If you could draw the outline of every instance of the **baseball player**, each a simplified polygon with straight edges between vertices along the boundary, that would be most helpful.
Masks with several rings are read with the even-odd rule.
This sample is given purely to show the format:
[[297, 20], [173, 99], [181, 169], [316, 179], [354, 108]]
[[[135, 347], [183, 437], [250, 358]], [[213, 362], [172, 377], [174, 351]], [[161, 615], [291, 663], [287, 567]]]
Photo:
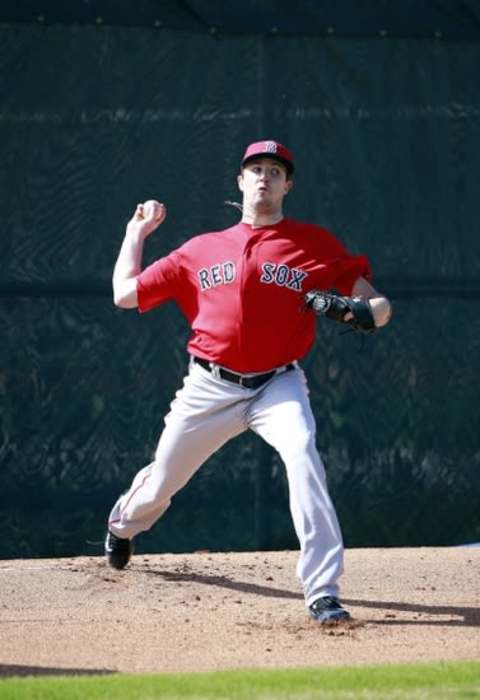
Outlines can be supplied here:
[[338, 521], [327, 488], [325, 470], [315, 444], [315, 422], [309, 402], [307, 380], [298, 362], [311, 348], [315, 338], [316, 317], [320, 315], [367, 333], [389, 322], [391, 304], [371, 286], [368, 259], [353, 255], [326, 229], [283, 217], [283, 201], [293, 186], [294, 158], [284, 145], [268, 139], [248, 145], [237, 178], [243, 201], [241, 222], [225, 230], [199, 234], [142, 271], [141, 264], [144, 241], [167, 217], [165, 204], [152, 200], [138, 205], [128, 225], [113, 275], [114, 302], [117, 306], [146, 312], [169, 300], [174, 300], [192, 327], [187, 349], [190, 357], [188, 373], [168, 412], [153, 461], [137, 473], [129, 489], [119, 497], [110, 514], [104, 551], [109, 565], [120, 570], [126, 566], [133, 552], [133, 538], [152, 527], [168, 508], [172, 498], [188, 481], [199, 467], [229, 439], [251, 429], [277, 450], [287, 470], [292, 521], [301, 547], [297, 569], [310, 616], [323, 625], [351, 619], [338, 600], [338, 581], [343, 569], [343, 543]]

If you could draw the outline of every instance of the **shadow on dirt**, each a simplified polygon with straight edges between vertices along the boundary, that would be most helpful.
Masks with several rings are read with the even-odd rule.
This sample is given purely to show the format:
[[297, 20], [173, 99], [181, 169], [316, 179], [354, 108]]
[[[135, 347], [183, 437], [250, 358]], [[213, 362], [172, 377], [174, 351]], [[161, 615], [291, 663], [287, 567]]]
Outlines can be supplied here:
[[168, 581], [183, 581], [211, 586], [217, 586], [245, 593], [249, 593], [269, 597], [296, 599], [303, 600], [303, 594], [284, 589], [279, 589], [267, 586], [233, 580], [225, 576], [198, 574], [191, 572], [180, 573], [168, 571], [148, 570], [149, 575], [159, 576]]
[[[345, 605], [360, 606], [366, 608], [383, 609], [389, 612], [386, 618], [381, 620], [376, 619], [371, 621], [375, 624], [392, 625], [407, 625], [467, 626], [476, 627], [480, 626], [480, 608], [403, 603], [392, 601], [377, 601], [353, 599], [341, 599]], [[395, 619], [394, 612], [409, 613], [416, 615], [429, 615], [428, 619], [408, 618]], [[443, 619], [436, 620], [431, 618], [435, 615], [448, 616], [452, 619]]]
[[76, 669], [66, 668], [68, 669], [32, 666], [12, 665], [0, 664], [0, 678], [16, 677], [47, 676], [76, 676], [107, 675], [116, 673], [116, 671], [101, 669]]
[[[480, 608], [404, 603], [393, 601], [382, 601], [351, 599], [342, 598], [342, 602], [347, 606], [357, 606], [379, 610], [385, 609], [389, 614], [383, 619], [372, 620], [373, 624], [392, 625], [402, 625], [411, 624], [415, 625], [460, 626], [466, 626], [475, 627], [480, 626]], [[163, 571], [149, 569], [145, 573], [154, 576], [159, 576], [168, 581], [182, 581], [201, 584], [208, 586], [216, 586], [244, 593], [270, 597], [303, 600], [302, 593], [289, 590], [234, 580], [224, 576], [201, 574], [197, 574], [192, 571], [179, 572]], [[410, 613], [415, 616], [428, 615], [428, 619], [422, 619], [418, 617], [395, 619], [395, 612]], [[443, 619], [431, 619], [436, 615], [442, 616]], [[446, 615], [452, 619], [445, 619]]]

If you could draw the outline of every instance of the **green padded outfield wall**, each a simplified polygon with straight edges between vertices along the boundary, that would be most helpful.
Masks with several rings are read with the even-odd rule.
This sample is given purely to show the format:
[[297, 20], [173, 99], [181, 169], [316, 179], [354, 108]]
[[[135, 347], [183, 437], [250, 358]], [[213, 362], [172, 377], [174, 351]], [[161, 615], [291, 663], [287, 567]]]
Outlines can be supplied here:
[[[223, 202], [238, 198], [235, 179], [244, 145], [260, 138], [276, 138], [293, 148], [298, 172], [286, 213], [330, 227], [352, 250], [370, 256], [376, 286], [391, 296], [395, 308], [391, 326], [361, 344], [354, 334], [340, 335], [332, 324], [319, 324], [317, 347], [305, 360], [318, 427], [318, 439], [347, 546], [452, 545], [480, 540], [478, 509], [480, 453], [480, 216], [480, 43], [434, 39], [287, 37], [254, 34], [219, 38], [205, 33], [139, 27], [35, 25], [25, 23], [0, 26], [0, 120], [1, 177], [0, 364], [0, 557], [96, 554], [102, 549], [88, 543], [103, 539], [105, 518], [115, 498], [152, 454], [168, 407], [188, 365], [184, 347], [189, 330], [173, 303], [142, 316], [113, 308], [110, 279], [126, 222], [138, 201], [156, 197], [168, 204], [168, 220], [146, 246], [145, 264], [164, 254], [195, 234], [233, 224], [239, 214]], [[287, 488], [281, 462], [257, 437], [245, 435], [228, 444], [199, 471], [155, 528], [139, 540], [138, 551], [175, 551], [297, 547], [288, 511]]]

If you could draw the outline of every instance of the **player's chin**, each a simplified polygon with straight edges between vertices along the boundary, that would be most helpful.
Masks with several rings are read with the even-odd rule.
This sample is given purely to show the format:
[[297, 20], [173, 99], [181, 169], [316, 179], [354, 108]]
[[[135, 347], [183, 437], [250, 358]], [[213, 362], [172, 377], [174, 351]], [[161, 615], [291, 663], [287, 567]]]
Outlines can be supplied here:
[[273, 202], [271, 198], [265, 193], [259, 193], [259, 195], [255, 197], [254, 203], [256, 208], [258, 211], [267, 212], [271, 210], [273, 206]]

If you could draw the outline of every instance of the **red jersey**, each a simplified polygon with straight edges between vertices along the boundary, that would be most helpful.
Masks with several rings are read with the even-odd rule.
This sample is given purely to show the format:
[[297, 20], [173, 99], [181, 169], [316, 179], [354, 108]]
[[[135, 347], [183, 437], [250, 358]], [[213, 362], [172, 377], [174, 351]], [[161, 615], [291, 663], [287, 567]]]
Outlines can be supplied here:
[[339, 241], [325, 229], [290, 219], [284, 219], [275, 225], [256, 228], [242, 222], [225, 230], [195, 236], [173, 252], [146, 268], [137, 278], [138, 308], [143, 313], [168, 300], [175, 300], [191, 326], [192, 331], [187, 348], [190, 353], [240, 373], [262, 372], [287, 364], [304, 356], [312, 346], [315, 336], [316, 318], [313, 312], [305, 309], [303, 298], [306, 292], [314, 288], [326, 290], [334, 288], [342, 294], [349, 295], [356, 280], [361, 276], [370, 279], [369, 263], [366, 257], [350, 255]]

